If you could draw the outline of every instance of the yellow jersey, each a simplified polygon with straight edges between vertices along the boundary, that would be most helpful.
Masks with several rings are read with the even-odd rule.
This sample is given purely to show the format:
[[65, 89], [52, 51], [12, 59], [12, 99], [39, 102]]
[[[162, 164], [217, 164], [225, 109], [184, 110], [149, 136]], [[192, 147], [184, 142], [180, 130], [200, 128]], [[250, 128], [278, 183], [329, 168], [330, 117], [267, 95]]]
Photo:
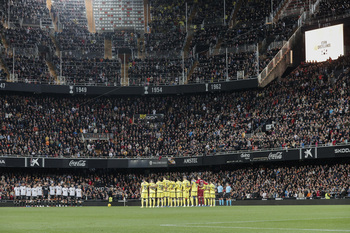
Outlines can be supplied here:
[[181, 181], [177, 181], [176, 184], [176, 192], [182, 192], [183, 186], [183, 185]]
[[164, 188], [164, 192], [169, 192], [169, 180], [164, 179], [163, 182]]
[[152, 183], [149, 183], [149, 191], [150, 195], [151, 193], [155, 193], [156, 191], [156, 185], [153, 181]]
[[214, 184], [210, 184], [209, 187], [210, 189], [210, 193], [215, 194], [215, 185]]
[[204, 184], [203, 187], [203, 189], [205, 193], [209, 193], [210, 189], [210, 185], [208, 184]]
[[176, 185], [175, 181], [169, 181], [168, 191], [169, 190], [171, 192], [175, 192], [175, 189]]
[[191, 185], [189, 181], [187, 180], [185, 180], [181, 183], [183, 183], [183, 191], [186, 192], [184, 191], [188, 192], [189, 192], [189, 191], [191, 187]]
[[148, 193], [148, 189], [149, 183], [147, 182], [142, 182], [141, 185], [141, 192], [144, 193]]
[[193, 192], [198, 192], [198, 183], [197, 185], [196, 181], [191, 181], [191, 187], [192, 185], [191, 190]]
[[159, 181], [156, 183], [157, 187], [157, 193], [162, 193], [164, 189], [164, 185], [163, 182]]

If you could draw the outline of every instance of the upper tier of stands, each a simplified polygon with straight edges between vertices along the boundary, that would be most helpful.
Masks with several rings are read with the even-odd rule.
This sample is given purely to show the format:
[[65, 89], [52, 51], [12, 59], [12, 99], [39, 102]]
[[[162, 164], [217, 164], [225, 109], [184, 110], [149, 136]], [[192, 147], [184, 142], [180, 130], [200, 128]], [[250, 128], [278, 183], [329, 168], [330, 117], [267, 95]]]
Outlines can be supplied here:
[[[50, 73], [50, 80], [61, 84], [66, 82], [57, 82], [57, 74], [68, 74], [67, 70], [75, 69], [81, 71], [80, 76], [87, 76], [74, 81], [71, 77], [59, 77], [60, 80], [70, 80], [69, 83], [88, 83], [101, 84], [101, 78], [95, 75], [103, 73], [109, 73], [107, 65], [97, 66], [98, 72], [85, 72], [76, 64], [89, 63], [91, 59], [97, 59], [114, 58], [115, 77], [107, 78], [105, 85], [113, 87], [121, 72], [122, 62], [115, 56], [106, 55], [109, 49], [113, 49], [112, 55], [121, 55], [118, 53], [131, 53], [127, 56], [124, 67], [131, 63], [130, 70], [125, 68], [124, 77], [130, 77], [128, 85], [173, 84], [197, 82], [207, 82], [221, 80], [234, 80], [238, 78], [256, 78], [258, 72], [263, 70], [269, 62], [295, 30], [301, 12], [307, 10], [309, 1], [303, 0], [291, 1], [287, 9], [289, 13], [272, 24], [265, 24], [271, 15], [271, 11], [276, 11], [286, 2], [282, 0], [265, 1], [259, 0], [228, 0], [220, 2], [216, 2], [205, 0], [184, 0], [172, 2], [161, 0], [155, 0], [144, 2], [138, 0], [132, 1], [94, 1], [93, 6], [102, 15], [99, 20], [95, 11], [95, 20], [102, 22], [95, 25], [102, 31], [102, 25], [109, 22], [109, 18], [116, 18], [115, 13], [121, 11], [129, 18], [131, 25], [135, 24], [134, 18], [141, 14], [147, 19], [146, 30], [140, 31], [138, 27], [124, 28], [117, 23], [123, 24], [123, 19], [112, 20], [114, 33], [90, 33], [88, 29], [87, 10], [85, 0], [53, 0], [50, 13], [44, 0], [17, 0], [11, 1], [10, 9], [11, 27], [1, 31], [8, 57], [12, 54], [11, 48], [15, 48], [15, 54], [23, 56], [43, 56], [45, 63], [34, 63], [37, 70], [47, 70], [46, 64], [52, 63], [53, 67]], [[348, 13], [349, 4], [333, 0], [320, 2], [320, 11], [313, 16], [320, 17], [331, 6], [331, 11], [333, 15]], [[41, 20], [45, 18], [51, 18], [56, 32], [51, 29], [21, 24], [25, 18], [30, 21]], [[8, 1], [3, 1], [0, 10], [4, 26], [8, 16]], [[48, 47], [51, 54], [40, 53], [38, 46]], [[65, 58], [74, 59], [75, 62], [63, 62], [62, 66], [58, 55]], [[164, 67], [158, 67], [165, 62], [172, 70], [168, 73]], [[25, 76], [10, 80], [26, 80], [25, 71], [20, 73]], [[164, 62], [148, 62], [160, 58], [165, 58]], [[110, 39], [112, 48], [107, 46]], [[184, 78], [183, 82], [179, 82], [179, 77]], [[186, 17], [189, 23], [186, 28]], [[37, 82], [43, 82], [41, 77]], [[229, 53], [226, 57], [226, 48]], [[255, 53], [259, 50], [259, 56]], [[10, 70], [10, 66], [4, 68]]]

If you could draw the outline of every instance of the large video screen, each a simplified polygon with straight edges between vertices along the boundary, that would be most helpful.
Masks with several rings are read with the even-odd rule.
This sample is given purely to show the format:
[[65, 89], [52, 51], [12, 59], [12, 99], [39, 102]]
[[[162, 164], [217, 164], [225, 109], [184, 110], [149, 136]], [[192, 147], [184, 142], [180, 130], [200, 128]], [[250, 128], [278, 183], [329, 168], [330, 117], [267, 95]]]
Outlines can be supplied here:
[[321, 62], [325, 61], [330, 58], [334, 60], [338, 58], [339, 56], [344, 55], [344, 44], [343, 27], [343, 23], [338, 25], [332, 26], [314, 30], [306, 31], [305, 34], [305, 42], [306, 60], [307, 62], [314, 61]]

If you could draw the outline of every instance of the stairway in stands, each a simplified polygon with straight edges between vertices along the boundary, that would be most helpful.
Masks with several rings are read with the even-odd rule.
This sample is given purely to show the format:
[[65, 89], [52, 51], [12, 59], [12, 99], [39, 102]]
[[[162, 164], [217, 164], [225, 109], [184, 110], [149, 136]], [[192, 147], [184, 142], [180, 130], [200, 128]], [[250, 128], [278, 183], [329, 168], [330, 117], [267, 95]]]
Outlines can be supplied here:
[[109, 38], [105, 37], [104, 44], [104, 58], [107, 59], [112, 59], [112, 40]]
[[88, 23], [88, 29], [90, 32], [91, 33], [96, 33], [95, 20], [94, 21], [93, 8], [93, 0], [85, 0], [86, 15]]
[[48, 68], [50, 74], [57, 82], [58, 78], [57, 80], [57, 74], [56, 72], [53, 64], [47, 60], [46, 59], [46, 64]]
[[276, 14], [273, 19], [273, 22], [277, 22], [283, 14], [284, 12], [290, 4], [290, 1], [288, 0], [284, 0], [283, 4], [282, 5]]
[[241, 0], [239, 0], [235, 6], [234, 10], [232, 11], [234, 11], [232, 17], [228, 23], [229, 27], [231, 28], [235, 26], [237, 22], [237, 17], [239, 10], [241, 7], [243, 3], [243, 1]]
[[50, 12], [50, 16], [53, 23], [54, 29], [57, 33], [58, 29], [58, 23], [57, 25], [58, 20], [56, 16], [56, 19], [52, 13], [51, 14], [52, 1], [50, 0], [46, 0], [46, 5]]
[[196, 2], [194, 6], [190, 16], [188, 18], [188, 34], [184, 48], [184, 52], [185, 58], [188, 58], [189, 54], [190, 50], [189, 52], [190, 45], [194, 35], [194, 31], [193, 28], [192, 21], [195, 16], [197, 12], [198, 7], [196, 7], [196, 4], [199, 4], [197, 3]]
[[198, 61], [195, 61], [191, 68], [192, 69], [188, 72], [185, 84], [188, 84], [188, 80], [190, 80], [192, 75], [199, 63]]
[[4, 70], [7, 75], [7, 81], [9, 81], [10, 75], [10, 74], [6, 65], [5, 64], [5, 63], [0, 56], [0, 69]]
[[148, 0], [144, 0], [144, 18], [145, 28], [144, 26], [145, 30], [145, 33], [147, 33], [147, 27], [149, 23], [150, 20], [151, 22], [151, 18], [150, 9], [149, 2]]
[[[130, 56], [126, 56], [126, 61], [124, 65], [124, 57], [123, 55], [119, 55], [119, 57], [121, 60], [121, 85], [124, 86], [129, 86], [129, 82], [128, 71], [129, 67], [128, 58]], [[125, 74], [125, 78], [124, 76]]]
[[281, 14], [281, 16], [287, 16], [291, 15], [300, 14], [303, 10], [304, 9], [308, 9], [308, 4], [309, 0], [291, 0], [287, 6], [286, 6], [284, 11]]
[[137, 40], [138, 57], [138, 58], [143, 59], [144, 59], [145, 53], [145, 38], [143, 33]]

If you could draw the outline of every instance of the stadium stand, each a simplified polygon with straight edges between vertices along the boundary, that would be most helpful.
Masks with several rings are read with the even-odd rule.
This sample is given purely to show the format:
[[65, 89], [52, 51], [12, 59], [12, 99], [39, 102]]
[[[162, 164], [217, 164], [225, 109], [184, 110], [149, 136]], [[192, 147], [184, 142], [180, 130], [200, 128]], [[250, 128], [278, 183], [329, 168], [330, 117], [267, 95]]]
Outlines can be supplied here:
[[[280, 80], [261, 90], [216, 94], [156, 97], [125, 97], [116, 99], [104, 97], [95, 100], [90, 97], [80, 97], [72, 98], [66, 97], [26, 96], [2, 94], [1, 103], [3, 122], [1, 145], [1, 154], [60, 156], [100, 156], [123, 157], [146, 156], [183, 156], [209, 154], [227, 151], [269, 148], [294, 148], [319, 145], [332, 145], [349, 142], [349, 122], [347, 102], [348, 91], [349, 57], [344, 57], [337, 60], [316, 64], [303, 64], [285, 78]], [[96, 141], [85, 143], [80, 139], [80, 134], [85, 132], [112, 133], [115, 137], [107, 141]], [[153, 114], [155, 113], [164, 114], [163, 122], [145, 124], [133, 120], [134, 114]], [[253, 133], [267, 124], [273, 124], [273, 130], [262, 133]], [[22, 123], [17, 123], [18, 117]], [[330, 122], [329, 119], [338, 119]]]
[[[216, 186], [220, 183], [224, 186], [227, 182], [232, 187], [231, 198], [235, 200], [255, 200], [281, 198], [288, 199], [320, 199], [325, 197], [325, 193], [329, 193], [331, 197], [337, 199], [350, 197], [349, 177], [343, 174], [350, 174], [350, 165], [347, 163], [337, 163], [328, 165], [310, 165], [278, 166], [256, 167], [238, 168], [234, 170], [214, 171], [206, 170], [199, 172], [185, 172], [153, 173], [148, 176], [136, 173], [131, 174], [108, 172], [77, 172], [49, 171], [43, 172], [37, 171], [30, 173], [24, 172], [10, 173], [4, 172], [0, 181], [0, 196], [1, 200], [12, 200], [14, 196], [13, 189], [16, 183], [31, 185], [40, 183], [67, 184], [82, 185], [84, 201], [99, 200], [108, 200], [109, 195], [116, 201], [126, 199], [140, 199], [140, 190], [139, 188], [143, 178], [156, 180], [159, 178], [175, 179], [184, 175], [195, 178], [199, 175], [206, 181], [212, 180]], [[329, 179], [329, 177], [334, 177], [334, 179]]]
[[104, 45], [104, 35], [94, 34], [89, 33], [88, 29], [72, 24], [74, 25], [66, 25], [64, 31], [57, 33], [55, 37], [60, 47], [60, 51], [70, 51], [84, 55], [90, 55], [95, 53], [94, 57], [103, 57]]
[[[299, 14], [283, 17], [271, 27], [264, 24], [271, 11], [270, 2], [258, 1], [243, 1], [241, 5], [234, 1], [225, 1], [225, 24], [223, 20], [223, 10], [221, 5], [215, 2], [203, 0], [199, 1], [177, 1], [172, 3], [161, 1], [150, 1], [148, 6], [151, 14], [149, 25], [151, 29], [145, 35], [137, 33], [134, 28], [122, 28], [116, 27], [112, 34], [104, 33], [97, 33], [93, 34], [88, 31], [85, 2], [81, 0], [52, 2], [51, 12], [54, 24], [57, 24], [57, 32], [53, 33], [38, 29], [17, 27], [4, 30], [4, 34], [11, 47], [34, 47], [39, 44], [46, 45], [59, 56], [61, 51], [64, 58], [86, 59], [105, 58], [105, 40], [110, 38], [112, 42], [112, 48], [116, 63], [121, 62], [118, 58], [119, 49], [131, 49], [133, 56], [127, 56], [126, 63], [133, 64], [132, 70], [126, 69], [126, 78], [130, 74], [129, 85], [145, 85], [145, 80], [155, 78], [157, 84], [171, 84], [178, 83], [178, 77], [165, 78], [164, 72], [158, 72], [151, 77], [148, 72], [135, 75], [135, 70], [144, 71], [144, 67], [134, 67], [140, 64], [148, 64], [150, 70], [157, 70], [157, 66], [153, 66], [147, 61], [162, 57], [166, 59], [169, 64], [176, 67], [175, 77], [179, 74], [184, 83], [223, 80], [237, 80], [237, 71], [244, 71], [244, 78], [256, 77], [258, 72], [257, 66], [259, 62], [259, 71], [262, 71], [294, 29]], [[32, 12], [47, 12], [46, 2], [36, 0], [34, 4], [27, 4]], [[256, 44], [262, 42], [266, 43], [265, 47], [260, 48], [259, 61], [252, 54], [256, 52]], [[185, 28], [186, 10], [186, 2], [189, 22], [188, 30], [192, 30], [194, 34], [190, 37]], [[50, 59], [54, 67], [59, 67], [60, 63], [53, 53]], [[229, 51], [228, 66], [233, 66], [226, 69], [224, 60], [226, 47]], [[216, 69], [214, 77], [203, 64], [207, 64]], [[273, 1], [273, 11], [281, 5], [282, 1]], [[237, 24], [229, 28], [229, 23], [235, 16]], [[182, 67], [182, 56], [192, 58], [183, 62], [188, 65]], [[94, 4], [105, 5], [103, 9], [113, 3], [107, 2], [95, 3]], [[115, 86], [115, 78], [106, 86]], [[99, 83], [98, 77], [92, 77], [94, 83]], [[191, 73], [192, 65], [199, 63]], [[139, 57], [135, 50], [137, 48], [141, 52]], [[197, 57], [195, 53], [205, 52]], [[61, 76], [59, 80], [70, 79]], [[82, 83], [81, 80], [69, 83]], [[123, 64], [117, 64], [118, 70]], [[56, 74], [60, 74], [60, 70], [56, 69]], [[55, 83], [64, 84], [65, 82], [60, 81]], [[113, 15], [107, 12], [107, 17]], [[21, 54], [28, 54], [27, 50]], [[189, 48], [185, 47], [189, 42]], [[20, 80], [26, 79], [20, 76]], [[247, 60], [242, 60], [243, 56]], [[233, 14], [236, 10], [237, 14]]]
[[[10, 7], [8, 7], [8, 3], [3, 4], [6, 10], [10, 9], [10, 14], [4, 14], [5, 19], [6, 21], [10, 15], [10, 22], [17, 24], [24, 24], [36, 26], [46, 26], [50, 25], [52, 21], [49, 12], [48, 8], [46, 6], [46, 0], [17, 0], [15, 1], [10, 1]], [[4, 1], [7, 2], [9, 1]]]
[[26, 49], [26, 48], [30, 49], [37, 48], [37, 46], [45, 46], [49, 47], [53, 52], [55, 48], [55, 47], [47, 31], [44, 31], [38, 28], [27, 27], [23, 27], [21, 28], [11, 28], [6, 30], [5, 29], [3, 34], [7, 43], [10, 48], [15, 48], [16, 50], [21, 49]]
[[320, 2], [319, 9], [315, 15], [314, 14], [314, 18], [319, 19], [323, 19], [331, 17], [334, 17], [346, 14], [350, 14], [350, 3], [346, 1], [328, 0], [324, 0]]
[[193, 6], [193, 0], [165, 1], [167, 0], [153, 0], [148, 2], [151, 6], [150, 12], [151, 12], [152, 19], [149, 24], [150, 28], [151, 28], [151, 32], [160, 33], [165, 33], [169, 31], [174, 31], [177, 29], [184, 29], [185, 24], [186, 12], [186, 2], [188, 9], [188, 17], [190, 13]]
[[11, 56], [5, 58], [5, 62], [10, 71], [14, 76], [13, 81], [25, 83], [42, 84], [54, 84], [54, 80], [47, 67], [45, 59], [41, 57], [30, 57], [22, 55], [15, 55], [15, 59]]
[[[177, 59], [155, 58], [149, 58], [144, 60], [136, 59], [130, 61], [129, 75], [130, 85], [136, 85], [147, 86], [151, 84], [160, 85], [179, 85], [181, 81], [183, 69], [182, 68], [182, 59]], [[186, 75], [193, 62], [191, 58], [185, 60], [185, 70]]]
[[190, 82], [202, 83], [203, 82], [213, 82], [233, 80], [237, 79], [237, 72], [244, 71], [244, 77], [252, 77], [257, 75], [257, 58], [256, 53], [235, 53], [231, 52], [233, 53], [228, 53], [228, 61], [226, 67], [226, 54], [214, 55], [216, 56], [200, 55], [199, 58], [199, 64], [196, 68], [189, 81]]

